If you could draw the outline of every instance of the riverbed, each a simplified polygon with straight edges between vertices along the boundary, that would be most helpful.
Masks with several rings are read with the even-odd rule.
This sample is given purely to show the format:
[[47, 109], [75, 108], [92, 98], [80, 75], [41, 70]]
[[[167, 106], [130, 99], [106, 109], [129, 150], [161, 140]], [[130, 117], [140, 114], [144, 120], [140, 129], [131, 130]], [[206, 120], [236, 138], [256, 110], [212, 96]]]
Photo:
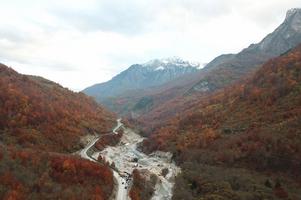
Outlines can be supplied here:
[[[137, 145], [145, 139], [136, 133], [131, 129], [124, 127], [122, 123], [120, 127], [124, 128], [124, 133], [118, 145], [114, 146], [110, 146], [106, 148], [100, 152], [96, 152], [91, 156], [96, 159], [97, 159], [100, 154], [107, 161], [111, 163], [114, 162], [115, 167], [121, 176], [124, 180], [122, 185], [127, 192], [127, 194], [131, 184], [131, 179], [130, 175], [134, 169], [142, 170], [147, 173], [151, 174], [155, 174], [158, 178], [155, 188], [155, 192], [151, 200], [167, 200], [171, 199], [172, 195], [172, 191], [174, 184], [175, 176], [180, 172], [180, 168], [171, 160], [172, 154], [164, 152], [155, 152], [149, 155], [143, 153], [137, 150]], [[163, 169], [168, 169], [168, 174], [165, 176], [161, 175]]]

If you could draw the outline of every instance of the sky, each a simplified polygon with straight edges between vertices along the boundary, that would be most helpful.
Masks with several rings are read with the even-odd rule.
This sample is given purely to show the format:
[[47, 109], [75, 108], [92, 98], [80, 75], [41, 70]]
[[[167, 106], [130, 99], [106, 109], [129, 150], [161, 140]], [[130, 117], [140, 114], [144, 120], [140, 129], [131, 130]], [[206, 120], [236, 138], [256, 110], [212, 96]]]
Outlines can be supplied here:
[[301, 0], [162, 0], [25, 0], [0, 0], [0, 62], [9, 66], [21, 73], [25, 74], [38, 75], [56, 82], [72, 90], [79, 91], [91, 85], [109, 80], [115, 75], [128, 68], [131, 64], [144, 63], [152, 59], [176, 56], [194, 62], [207, 63], [217, 56], [224, 53], [236, 53], [247, 47], [252, 43], [256, 43], [282, 23], [289, 8], [301, 7]]

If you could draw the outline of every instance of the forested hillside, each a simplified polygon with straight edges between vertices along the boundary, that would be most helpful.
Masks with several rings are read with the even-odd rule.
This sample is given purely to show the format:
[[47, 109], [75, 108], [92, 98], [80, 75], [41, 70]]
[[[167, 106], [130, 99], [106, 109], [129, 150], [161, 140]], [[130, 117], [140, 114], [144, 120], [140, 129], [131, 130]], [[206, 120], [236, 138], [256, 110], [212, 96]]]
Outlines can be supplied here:
[[112, 171], [105, 165], [99, 165], [70, 154], [82, 148], [81, 137], [88, 135], [92, 135], [104, 133], [110, 131], [114, 125], [115, 120], [114, 115], [105, 110], [91, 99], [83, 94], [71, 92], [57, 84], [40, 77], [28, 76], [19, 74], [12, 69], [4, 65], [0, 65], [0, 185], [0, 199], [108, 199], [112, 192], [113, 186], [113, 180]]
[[113, 189], [113, 178], [112, 171], [106, 166], [97, 164], [77, 157], [53, 153], [30, 149], [24, 150], [17, 150], [12, 147], [7, 147], [0, 144], [0, 199], [11, 200], [38, 199], [74, 199], [78, 200], [87, 199], [93, 199], [98, 200], [109, 199]]
[[38, 77], [20, 75], [10, 68], [0, 65], [0, 112], [0, 137], [2, 142], [7, 145], [15, 145], [18, 147], [34, 147], [43, 150], [47, 150], [59, 152], [73, 152], [80, 148], [80, 137], [89, 134], [102, 133], [110, 130], [114, 123], [113, 115], [98, 105], [94, 101], [83, 94], [72, 92], [48, 80]]
[[[181, 165], [183, 172], [177, 179], [174, 199], [182, 199], [185, 195], [185, 199], [214, 199], [221, 199], [227, 197], [226, 199], [272, 199], [285, 198], [298, 199], [300, 195], [301, 148], [301, 45], [293, 50], [279, 57], [269, 61], [253, 75], [232, 86], [218, 91], [211, 95], [203, 97], [195, 96], [188, 99], [178, 99], [172, 107], [160, 108], [165, 111], [157, 112], [158, 116], [152, 116], [152, 119], [160, 119], [161, 122], [153, 123], [145, 130], [145, 134], [150, 135], [150, 139], [145, 141], [142, 149], [147, 152], [159, 149], [172, 151], [177, 162]], [[145, 126], [150, 121], [144, 121]]]

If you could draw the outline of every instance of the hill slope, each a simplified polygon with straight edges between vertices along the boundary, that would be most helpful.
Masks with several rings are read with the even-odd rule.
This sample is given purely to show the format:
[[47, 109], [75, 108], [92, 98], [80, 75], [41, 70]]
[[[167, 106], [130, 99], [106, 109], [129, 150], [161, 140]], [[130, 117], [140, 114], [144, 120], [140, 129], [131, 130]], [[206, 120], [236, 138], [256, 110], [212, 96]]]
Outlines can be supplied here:
[[7, 145], [13, 144], [22, 147], [34, 147], [47, 150], [59, 152], [72, 152], [79, 148], [80, 137], [89, 134], [100, 133], [105, 132], [111, 128], [114, 122], [113, 115], [98, 105], [91, 99], [82, 94], [72, 92], [48, 80], [38, 77], [21, 75], [4, 65], [0, 65], [0, 108], [0, 138], [2, 142]]
[[181, 102], [182, 108], [181, 113], [163, 123], [149, 127], [150, 139], [145, 141], [142, 147], [145, 151], [157, 149], [172, 151], [175, 158], [182, 167], [184, 172], [177, 180], [174, 199], [182, 199], [185, 195], [185, 199], [211, 199], [214, 195], [222, 199], [254, 199], [257, 195], [258, 199], [276, 199], [285, 198], [298, 199], [300, 192], [301, 148], [301, 44], [298, 47], [282, 56], [269, 61], [253, 75], [242, 82], [208, 96], [204, 97], [195, 96], [188, 100]]
[[113, 187], [113, 178], [112, 171], [105, 165], [99, 165], [70, 154], [82, 148], [81, 138], [86, 135], [99, 134], [110, 131], [114, 124], [114, 115], [105, 110], [90, 98], [82, 94], [72, 92], [52, 82], [40, 77], [28, 76], [19, 74], [12, 69], [4, 65], [0, 64], [0, 183], [0, 199], [103, 199], [108, 199], [112, 193]]

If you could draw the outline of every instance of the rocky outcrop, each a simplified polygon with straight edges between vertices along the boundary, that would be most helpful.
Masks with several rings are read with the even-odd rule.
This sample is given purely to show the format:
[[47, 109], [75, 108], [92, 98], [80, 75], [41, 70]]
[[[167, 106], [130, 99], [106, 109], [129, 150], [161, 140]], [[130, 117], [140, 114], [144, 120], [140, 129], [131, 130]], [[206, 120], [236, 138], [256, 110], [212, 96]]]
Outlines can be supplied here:
[[297, 46], [301, 41], [301, 8], [295, 8], [289, 10], [283, 23], [274, 31], [266, 36], [263, 40], [256, 44], [252, 44], [237, 54], [228, 54], [219, 56], [212, 61], [202, 70], [200, 80], [197, 84], [192, 87], [191, 92], [200, 92], [207, 91], [211, 88], [214, 90], [220, 88], [237, 80], [246, 74], [250, 72], [271, 58], [276, 57], [284, 53]]

